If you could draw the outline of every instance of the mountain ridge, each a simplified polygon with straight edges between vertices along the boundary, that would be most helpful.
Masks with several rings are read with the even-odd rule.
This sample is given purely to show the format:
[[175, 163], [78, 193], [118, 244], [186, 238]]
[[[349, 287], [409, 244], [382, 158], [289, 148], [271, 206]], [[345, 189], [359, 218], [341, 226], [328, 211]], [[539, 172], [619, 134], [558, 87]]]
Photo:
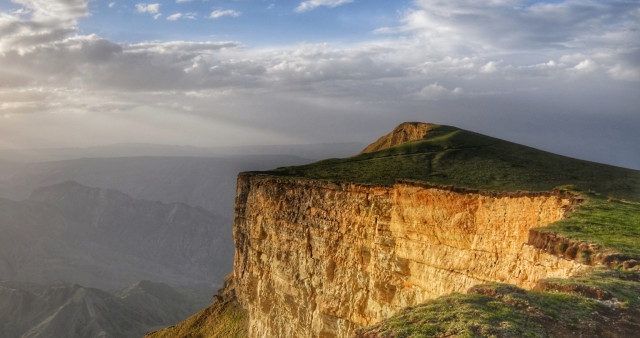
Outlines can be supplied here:
[[[138, 337], [149, 331], [184, 319], [196, 310], [198, 305], [189, 300], [189, 297], [161, 283], [145, 282], [148, 288], [159, 288], [165, 292], [149, 292], [145, 290], [136, 289], [135, 285], [112, 293], [94, 288], [89, 288], [76, 284], [61, 283], [54, 285], [25, 284], [16, 282], [0, 281], [0, 331], [4, 337], [29, 337], [36, 338], [59, 337]], [[143, 296], [147, 302], [132, 299], [134, 290], [138, 290], [138, 297]], [[157, 312], [157, 306], [164, 307], [164, 312]]]
[[229, 221], [206, 210], [178, 203], [169, 204], [135, 199], [126, 194], [113, 190], [87, 187], [70, 181], [36, 190], [29, 199], [21, 202], [0, 199], [0, 227], [5, 233], [5, 242], [0, 250], [0, 278], [45, 282], [64, 279], [68, 277], [76, 279], [70, 281], [93, 287], [108, 289], [125, 285], [144, 279], [167, 282], [174, 285], [193, 284], [211, 285], [218, 278], [222, 278], [231, 270], [230, 261], [232, 249], [230, 228], [226, 225]]

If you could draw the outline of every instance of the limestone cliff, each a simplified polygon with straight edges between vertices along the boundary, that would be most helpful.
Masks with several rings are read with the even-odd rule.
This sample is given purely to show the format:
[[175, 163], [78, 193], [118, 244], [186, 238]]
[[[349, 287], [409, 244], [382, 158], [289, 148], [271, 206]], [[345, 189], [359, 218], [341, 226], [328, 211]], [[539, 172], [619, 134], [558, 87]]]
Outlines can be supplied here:
[[359, 327], [377, 322], [390, 316], [399, 310], [456, 291], [465, 291], [475, 285], [491, 281], [510, 283], [525, 288], [532, 288], [541, 278], [570, 276], [584, 269], [580, 263], [555, 256], [528, 245], [529, 229], [544, 226], [561, 218], [577, 201], [572, 194], [558, 191], [543, 193], [492, 193], [400, 181], [392, 186], [329, 183], [319, 181], [286, 179], [257, 174], [239, 174], [235, 208], [234, 237], [236, 247], [234, 273], [238, 300], [249, 313], [249, 335], [253, 337], [348, 337]]
[[[609, 334], [624, 336], [640, 329], [640, 275], [619, 270], [640, 267], [640, 202], [640, 176], [640, 171], [568, 158], [454, 127], [410, 122], [405, 122], [355, 156], [343, 159], [330, 159], [301, 166], [283, 167], [264, 172], [249, 172], [238, 175], [234, 228], [235, 251], [233, 279], [238, 304], [228, 313], [240, 313], [238, 322], [215, 317], [219, 311], [212, 311], [211, 322], [233, 322], [251, 337], [346, 337], [355, 334], [367, 337], [419, 334], [501, 336], [565, 336]], [[184, 336], [197, 336], [202, 317], [196, 317]], [[586, 265], [598, 264], [617, 268], [599, 272]], [[552, 189], [562, 185], [572, 185], [571, 192]]]

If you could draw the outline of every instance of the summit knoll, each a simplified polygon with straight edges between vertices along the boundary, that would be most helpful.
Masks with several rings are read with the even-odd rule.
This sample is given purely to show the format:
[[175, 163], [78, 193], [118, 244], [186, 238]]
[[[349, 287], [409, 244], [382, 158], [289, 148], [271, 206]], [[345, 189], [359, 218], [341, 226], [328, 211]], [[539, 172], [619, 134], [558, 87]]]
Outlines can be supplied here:
[[420, 181], [467, 188], [497, 191], [549, 191], [558, 186], [571, 185], [578, 189], [586, 191], [592, 190], [602, 194], [636, 201], [640, 200], [640, 171], [567, 157], [450, 126], [411, 122], [401, 124], [390, 133], [369, 146], [360, 154], [345, 159], [330, 159], [306, 165], [280, 168], [262, 173], [268, 175], [298, 179], [310, 179], [342, 183], [359, 183], [391, 186], [399, 179]]
[[416, 122], [405, 122], [398, 126], [390, 133], [380, 138], [375, 142], [366, 147], [361, 153], [367, 153], [385, 149], [407, 142], [424, 139], [435, 126], [432, 124]]

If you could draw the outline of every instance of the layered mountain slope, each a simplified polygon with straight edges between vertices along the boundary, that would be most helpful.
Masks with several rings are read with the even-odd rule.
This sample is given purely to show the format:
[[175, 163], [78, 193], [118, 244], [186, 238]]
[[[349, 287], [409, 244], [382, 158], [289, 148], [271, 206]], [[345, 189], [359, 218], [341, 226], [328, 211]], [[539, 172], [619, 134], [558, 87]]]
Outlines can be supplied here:
[[[0, 282], [0, 332], [3, 337], [138, 337], [156, 328], [180, 321], [195, 311], [193, 302], [190, 297], [178, 292], [163, 284], [144, 281], [122, 290], [118, 291], [116, 295], [97, 289], [68, 284], [61, 284], [48, 286], [20, 283]], [[164, 308], [164, 312], [158, 311], [158, 307]]]
[[0, 279], [46, 283], [60, 280], [105, 289], [120, 287], [145, 279], [165, 282], [174, 285], [199, 285], [209, 287], [232, 270], [231, 262], [232, 248], [229, 220], [199, 208], [195, 208], [182, 204], [168, 204], [135, 199], [118, 191], [86, 187], [74, 182], [68, 182], [36, 190], [27, 201], [19, 202], [0, 199]]
[[20, 163], [0, 162], [0, 197], [15, 200], [27, 199], [31, 192], [40, 187], [53, 185], [69, 181], [75, 181], [86, 186], [97, 187], [121, 191], [134, 198], [169, 203], [183, 203], [196, 207], [200, 207], [229, 218], [233, 217], [233, 198], [235, 190], [235, 177], [239, 171], [254, 170], [265, 170], [285, 164], [302, 164], [310, 161], [294, 156], [270, 155], [266, 156], [230, 156], [214, 158], [190, 157], [134, 157], [112, 158], [85, 158], [61, 161], [37, 163]]
[[179, 337], [202, 338], [239, 338], [247, 336], [247, 314], [237, 301], [235, 294], [233, 275], [230, 275], [225, 278], [225, 284], [214, 297], [214, 301], [210, 306], [199, 312], [182, 322], [170, 327], [147, 334], [145, 337], [150, 338], [174, 338]]

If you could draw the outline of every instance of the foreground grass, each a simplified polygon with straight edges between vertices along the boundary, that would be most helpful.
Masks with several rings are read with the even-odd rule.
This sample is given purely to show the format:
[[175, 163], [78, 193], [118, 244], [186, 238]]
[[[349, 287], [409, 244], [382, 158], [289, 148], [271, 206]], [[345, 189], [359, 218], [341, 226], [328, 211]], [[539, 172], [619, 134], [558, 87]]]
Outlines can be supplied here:
[[[567, 279], [549, 280], [553, 282], [564, 283], [564, 288], [541, 291], [528, 291], [509, 285], [497, 283], [476, 286], [467, 294], [456, 293], [433, 300], [421, 305], [403, 310], [398, 314], [376, 325], [360, 330], [357, 335], [361, 337], [443, 337], [447, 336], [466, 337], [522, 337], [577, 336], [581, 335], [596, 336], [603, 334], [611, 336], [625, 336], [640, 332], [640, 323], [637, 316], [639, 303], [637, 299], [640, 292], [640, 274], [633, 272], [623, 272], [607, 269], [598, 269], [583, 276]], [[567, 288], [568, 284], [582, 285], [586, 283], [594, 286], [604, 294], [611, 294], [615, 296], [607, 301], [591, 298], [580, 293], [580, 288]]]
[[246, 312], [235, 300], [220, 303], [216, 303], [178, 324], [165, 329], [148, 334], [145, 338], [176, 338], [180, 337], [201, 338], [236, 338], [247, 337], [247, 324], [248, 318]]
[[393, 185], [398, 179], [416, 180], [468, 188], [501, 191], [547, 191], [557, 186], [570, 184], [581, 190], [587, 191], [592, 190], [608, 196], [640, 201], [640, 171], [575, 159], [554, 154], [449, 126], [437, 126], [422, 140], [409, 142], [376, 152], [366, 153], [343, 159], [330, 159], [302, 166], [286, 167], [259, 173], [295, 179], [314, 179], [335, 182], [349, 182], [367, 184]]
[[601, 290], [606, 291], [606, 294], [600, 294], [601, 298], [615, 299], [622, 307], [640, 309], [640, 273], [636, 271], [631, 271], [620, 269], [610, 269], [603, 267], [599, 267], [585, 274], [564, 279], [558, 278], [554, 278], [546, 279], [541, 285], [543, 289], [549, 288], [553, 290], [561, 289], [566, 291], [569, 290], [584, 290], [588, 288], [590, 291], [597, 290]]
[[536, 229], [539, 230], [553, 232], [575, 240], [589, 242], [599, 245], [605, 251], [611, 250], [621, 254], [640, 258], [640, 203], [608, 198], [592, 193], [581, 193], [585, 198], [585, 202], [577, 207], [576, 212], [572, 213], [570, 217], [553, 223], [546, 227]]

